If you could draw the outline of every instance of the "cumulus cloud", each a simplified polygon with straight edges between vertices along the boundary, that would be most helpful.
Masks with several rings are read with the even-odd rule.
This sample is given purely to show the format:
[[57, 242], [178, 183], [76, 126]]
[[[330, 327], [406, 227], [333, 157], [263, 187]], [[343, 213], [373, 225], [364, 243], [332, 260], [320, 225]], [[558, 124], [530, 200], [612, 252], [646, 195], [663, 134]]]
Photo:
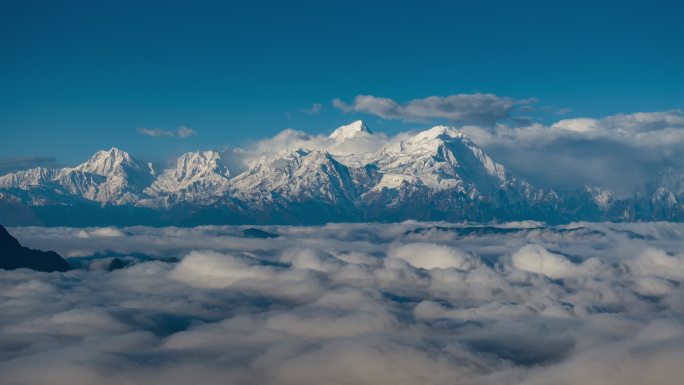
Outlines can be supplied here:
[[142, 127], [137, 130], [139, 134], [147, 136], [156, 137], [166, 137], [179, 138], [181, 139], [197, 135], [196, 131], [188, 127], [184, 126], [180, 126], [177, 130], [165, 130], [157, 128], [151, 129], [146, 128]]
[[438, 268], [442, 269], [455, 268], [463, 270], [471, 270], [478, 266], [478, 261], [470, 256], [466, 255], [456, 248], [437, 244], [425, 243], [412, 243], [399, 246], [391, 250], [389, 255], [404, 260], [412, 266], [419, 268], [430, 269]]
[[570, 259], [563, 255], [551, 252], [542, 246], [537, 244], [531, 244], [522, 247], [512, 255], [512, 265], [516, 268], [520, 270], [541, 274], [554, 279], [576, 277], [596, 271], [600, 268], [600, 263], [595, 259], [589, 259], [580, 264], [572, 262]]
[[534, 103], [535, 99], [517, 100], [506, 97], [502, 97], [492, 94], [476, 93], [474, 94], [457, 94], [444, 97], [438, 96], [432, 96], [420, 99], [414, 99], [405, 103], [401, 103], [389, 98], [378, 97], [371, 95], [357, 95], [352, 103], [348, 104], [339, 99], [333, 99], [333, 106], [345, 112], [361, 112], [377, 116], [384, 119], [417, 122], [427, 122], [437, 119], [445, 119], [452, 122], [475, 124], [491, 124], [509, 117], [516, 107]]
[[[269, 239], [244, 239], [241, 227], [209, 226], [194, 228], [14, 228], [9, 230], [30, 247], [53, 248], [68, 256], [72, 265], [87, 260], [91, 267], [63, 273], [39, 273], [26, 270], [0, 271], [0, 370], [3, 382], [21, 384], [101, 384], [140, 383], [173, 385], [190, 383], [293, 384], [549, 384], [670, 384], [684, 374], [681, 364], [684, 353], [684, 318], [683, 225], [670, 223], [593, 224], [579, 223], [551, 228], [539, 223], [514, 223], [502, 225], [506, 232], [478, 232], [475, 226], [408, 222], [392, 224], [334, 224], [316, 227], [266, 227], [281, 237]], [[109, 272], [97, 265], [116, 256], [126, 259], [128, 268]]]

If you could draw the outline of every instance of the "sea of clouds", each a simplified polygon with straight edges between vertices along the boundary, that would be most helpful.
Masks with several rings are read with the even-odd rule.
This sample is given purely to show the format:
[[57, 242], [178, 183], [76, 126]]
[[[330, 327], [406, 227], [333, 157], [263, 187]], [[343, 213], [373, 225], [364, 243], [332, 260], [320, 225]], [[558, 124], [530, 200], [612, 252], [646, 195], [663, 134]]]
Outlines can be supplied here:
[[[269, 239], [245, 238], [242, 227], [208, 226], [193, 228], [13, 228], [9, 231], [28, 247], [56, 250], [78, 269], [63, 273], [0, 270], [0, 384], [458, 384], [674, 384], [684, 377], [684, 224], [662, 223], [608, 224], [579, 223], [551, 228], [538, 223], [511, 223], [493, 227], [407, 222], [398, 224], [333, 224], [316, 227], [263, 227], [281, 237]], [[106, 268], [114, 256], [126, 262], [127, 268], [110, 272]]]

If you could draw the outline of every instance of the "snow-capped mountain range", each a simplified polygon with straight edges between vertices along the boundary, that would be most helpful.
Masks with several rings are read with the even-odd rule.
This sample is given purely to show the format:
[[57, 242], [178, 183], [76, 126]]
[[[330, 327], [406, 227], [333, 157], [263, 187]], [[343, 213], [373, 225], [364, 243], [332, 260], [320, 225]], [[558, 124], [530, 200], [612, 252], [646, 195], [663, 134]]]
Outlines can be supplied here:
[[409, 219], [483, 222], [532, 219], [555, 223], [579, 220], [684, 220], [684, 173], [673, 169], [666, 170], [651, 184], [628, 199], [614, 199], [609, 191], [595, 187], [585, 187], [572, 191], [555, 191], [534, 187], [493, 160], [463, 134], [453, 127], [439, 126], [411, 135], [402, 135], [391, 139], [371, 132], [361, 120], [337, 129], [326, 138], [315, 140], [293, 140], [283, 147], [264, 151], [233, 149], [191, 152], [182, 155], [172, 167], [158, 172], [150, 163], [139, 160], [117, 148], [97, 152], [85, 162], [75, 167], [56, 169], [35, 168], [0, 176], [0, 221], [8, 225], [35, 224], [58, 225], [155, 224], [317, 223], [333, 221], [396, 221]]

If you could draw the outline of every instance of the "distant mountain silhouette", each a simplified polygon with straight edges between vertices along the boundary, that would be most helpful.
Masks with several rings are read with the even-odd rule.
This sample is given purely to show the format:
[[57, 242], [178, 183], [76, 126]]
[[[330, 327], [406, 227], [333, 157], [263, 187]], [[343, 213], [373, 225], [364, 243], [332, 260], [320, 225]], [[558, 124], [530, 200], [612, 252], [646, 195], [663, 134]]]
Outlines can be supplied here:
[[250, 228], [243, 230], [243, 232], [246, 237], [255, 238], [260, 238], [264, 239], [269, 238], [275, 238], [279, 237], [279, 235], [255, 228]]
[[126, 266], [125, 264], [120, 258], [116, 257], [110, 263], [107, 269], [109, 271], [124, 269]]
[[66, 271], [70, 268], [67, 262], [54, 251], [45, 251], [36, 250], [21, 246], [17, 239], [11, 236], [7, 230], [0, 224], [0, 269], [15, 270], [13, 269], [26, 268], [45, 272], [62, 271]]

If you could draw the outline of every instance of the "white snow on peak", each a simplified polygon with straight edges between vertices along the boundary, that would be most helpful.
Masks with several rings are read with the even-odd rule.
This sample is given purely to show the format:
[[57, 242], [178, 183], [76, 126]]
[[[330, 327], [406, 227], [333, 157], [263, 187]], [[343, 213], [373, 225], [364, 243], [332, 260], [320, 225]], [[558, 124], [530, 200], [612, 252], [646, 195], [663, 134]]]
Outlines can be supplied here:
[[87, 162], [75, 167], [50, 170], [39, 168], [22, 171], [4, 176], [0, 178], [0, 187], [15, 187], [26, 189], [32, 186], [42, 186], [53, 192], [55, 197], [66, 194], [80, 197], [105, 204], [133, 204], [141, 198], [143, 189], [153, 181], [154, 177], [153, 171], [148, 164], [134, 160], [129, 154], [116, 148], [96, 152]]
[[230, 169], [218, 151], [204, 151], [188, 152], [179, 157], [175, 166], [164, 171], [145, 192], [152, 196], [158, 196], [168, 193], [180, 194], [184, 198], [203, 198], [221, 193], [229, 186]]
[[113, 147], [109, 150], [101, 150], [97, 152], [86, 162], [74, 168], [75, 171], [89, 172], [92, 173], [105, 176], [115, 173], [122, 173], [122, 166], [128, 166], [134, 168], [140, 168], [128, 153], [117, 148]]
[[177, 166], [173, 171], [179, 180], [189, 178], [193, 178], [205, 176], [213, 173], [225, 176], [229, 176], [230, 172], [227, 166], [222, 160], [220, 155], [218, 152], [209, 150], [210, 151], [201, 151], [185, 153], [177, 160]]
[[296, 201], [305, 197], [311, 198], [315, 197], [321, 201], [334, 202], [351, 199], [353, 188], [347, 169], [334, 160], [328, 152], [319, 150], [308, 151], [303, 149], [283, 149], [272, 159], [263, 158], [254, 168], [236, 177], [232, 181], [238, 198], [254, 202], [259, 202], [258, 205], [276, 199], [284, 198]]
[[464, 192], [477, 190], [491, 192], [507, 182], [505, 169], [486, 155], [462, 133], [453, 127], [437, 126], [400, 141], [395, 141], [384, 146], [375, 156], [375, 163], [384, 175], [381, 182], [374, 189], [397, 188], [405, 183], [427, 186], [436, 190], [453, 189]]
[[341, 142], [347, 139], [365, 135], [370, 135], [371, 132], [362, 120], [358, 120], [350, 124], [337, 128], [334, 132], [329, 135], [329, 138], [333, 139], [338, 142]]
[[432, 128], [418, 133], [414, 138], [414, 142], [419, 142], [430, 141], [436, 139], [457, 139], [466, 138], [464, 134], [453, 127], [447, 126], [436, 126]]

